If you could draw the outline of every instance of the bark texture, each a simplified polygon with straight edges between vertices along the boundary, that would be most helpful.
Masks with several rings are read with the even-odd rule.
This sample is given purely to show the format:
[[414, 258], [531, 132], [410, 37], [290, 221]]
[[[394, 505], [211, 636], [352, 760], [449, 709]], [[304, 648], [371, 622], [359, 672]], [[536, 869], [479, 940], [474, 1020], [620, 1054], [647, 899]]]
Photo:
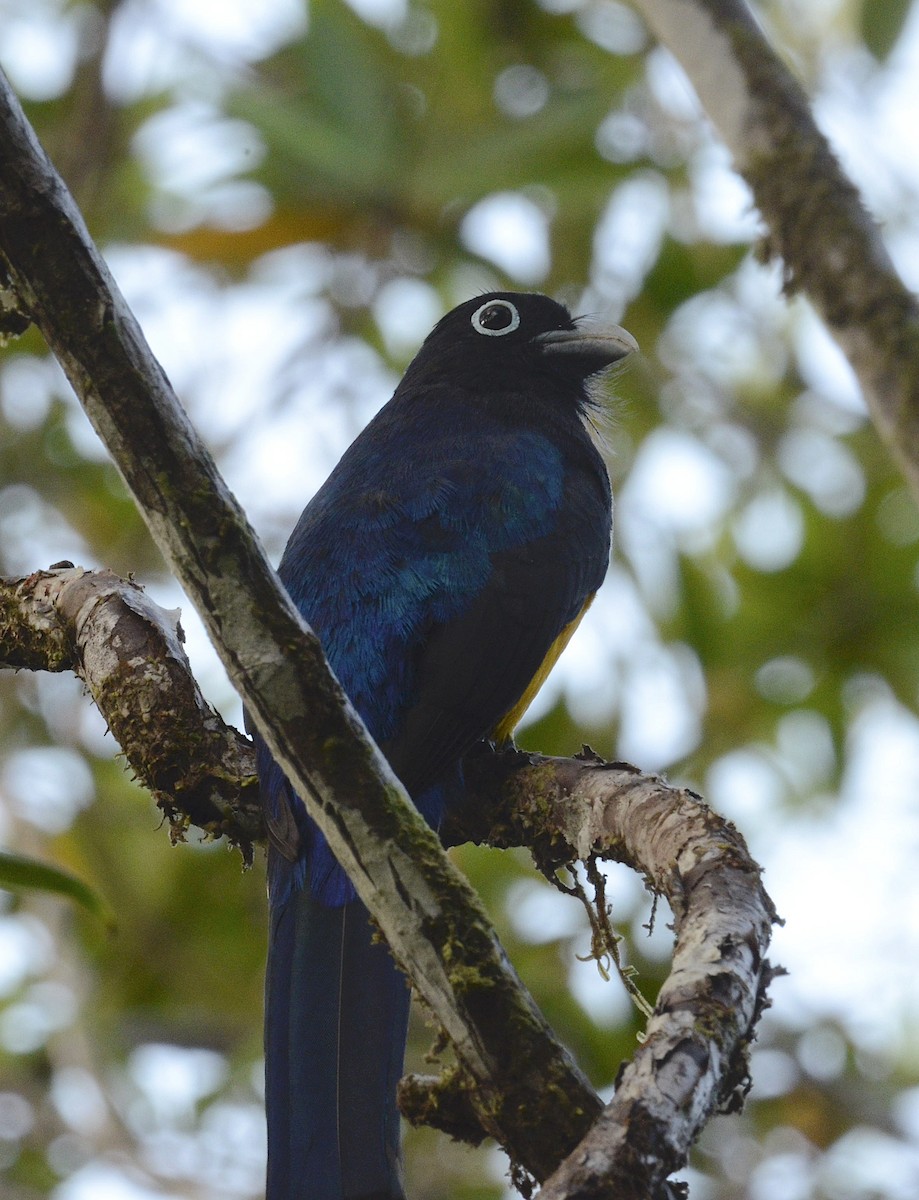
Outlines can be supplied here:
[[708, 114], [732, 154], [737, 169], [750, 186], [768, 230], [763, 243], [764, 255], [782, 258], [787, 293], [806, 292], [846, 354], [858, 378], [876, 428], [919, 503], [919, 303], [897, 274], [877, 226], [817, 125], [801, 86], [771, 47], [743, 0], [634, 0], [653, 32], [681, 63]]
[[0, 82], [0, 254], [10, 286], [51, 347], [138, 503], [158, 546], [197, 609], [247, 708], [383, 931], [390, 947], [445, 1030], [487, 1106], [489, 1130], [532, 1175], [543, 1179], [586, 1132], [600, 1103], [552, 1032], [510, 966], [478, 898], [446, 857], [436, 836], [416, 812], [329, 670], [320, 647], [281, 588], [261, 548], [177, 400], [88, 234], [72, 199], [45, 155], [5, 79]]
[[[444, 831], [446, 840], [529, 847], [545, 872], [578, 859], [612, 858], [638, 869], [656, 894], [666, 897], [674, 913], [675, 950], [671, 973], [659, 996], [642, 1045], [621, 1072], [615, 1100], [604, 1109], [572, 1065], [541, 1037], [542, 1020], [524, 993], [522, 1006], [494, 989], [513, 988], [514, 975], [496, 979], [488, 958], [493, 936], [483, 914], [469, 945], [457, 943], [457, 919], [443, 912], [436, 894], [410, 900], [442, 955], [452, 993], [448, 999], [454, 1028], [470, 1020], [491, 1060], [480, 1066], [461, 1056], [459, 1066], [436, 1079], [409, 1077], [399, 1099], [407, 1117], [476, 1144], [490, 1133], [512, 1149], [506, 1127], [533, 1129], [543, 1138], [537, 1155], [527, 1137], [517, 1136], [518, 1181], [542, 1179], [549, 1196], [671, 1197], [667, 1175], [684, 1164], [694, 1139], [712, 1113], [738, 1107], [748, 1087], [746, 1055], [772, 974], [765, 955], [775, 914], [740, 835], [692, 794], [621, 763], [605, 763], [587, 751], [575, 760], [483, 748], [466, 760], [467, 800]], [[250, 744], [203, 704], [181, 647], [178, 617], [153, 605], [133, 582], [67, 565], [0, 583], [0, 665], [75, 671], [84, 679], [134, 769], [182, 831], [187, 820], [214, 832], [259, 836], [249, 798], [254, 784]], [[557, 1084], [563, 1067], [581, 1084], [581, 1100], [574, 1105]], [[515, 1013], [533, 1027], [525, 1036], [510, 1036], [503, 1022]], [[523, 1070], [518, 1055], [523, 1043], [533, 1058]], [[447, 1031], [450, 1027], [438, 1008], [434, 1016]]]

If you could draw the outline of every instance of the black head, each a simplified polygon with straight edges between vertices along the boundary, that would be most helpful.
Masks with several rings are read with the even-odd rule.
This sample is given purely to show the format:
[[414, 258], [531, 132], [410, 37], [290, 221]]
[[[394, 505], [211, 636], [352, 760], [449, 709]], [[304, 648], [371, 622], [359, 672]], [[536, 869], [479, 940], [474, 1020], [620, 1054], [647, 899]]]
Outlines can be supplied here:
[[429, 334], [406, 373], [405, 380], [413, 385], [443, 382], [475, 389], [494, 387], [531, 388], [535, 377], [575, 386], [579, 396], [584, 395], [583, 381], [625, 357], [638, 347], [631, 335], [617, 326], [582, 328], [565, 306], [544, 295], [533, 293], [492, 292], [463, 303], [444, 316]]

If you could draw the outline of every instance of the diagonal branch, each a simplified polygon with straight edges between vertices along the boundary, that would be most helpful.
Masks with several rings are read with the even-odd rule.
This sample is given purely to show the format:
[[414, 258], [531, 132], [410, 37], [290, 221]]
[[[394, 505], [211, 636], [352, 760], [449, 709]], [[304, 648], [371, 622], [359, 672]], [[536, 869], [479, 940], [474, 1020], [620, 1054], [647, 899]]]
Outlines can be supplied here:
[[[597, 785], [624, 798], [619, 818], [607, 828], [608, 796], [595, 811], [604, 814], [568, 830], [577, 854], [617, 847], [671, 897], [678, 924], [677, 973], [662, 993], [645, 1046], [592, 1134], [600, 1102], [553, 1036], [510, 967], [476, 897], [444, 856], [438, 840], [413, 808], [326, 666], [320, 646], [282, 591], [246, 521], [178, 403], [83, 226], [79, 214], [4, 82], [0, 88], [0, 262], [23, 310], [39, 325], [132, 491], [160, 548], [199, 610], [236, 688], [402, 963], [453, 1043], [477, 1119], [536, 1180], [544, 1180], [575, 1150], [551, 1184], [557, 1194], [588, 1194], [570, 1164], [602, 1164], [603, 1178], [620, 1181], [602, 1195], [666, 1195], [665, 1180], [711, 1112], [744, 1085], [743, 1048], [758, 1014], [769, 969], [763, 959], [773, 913], [738, 837], [709, 824], [694, 798], [621, 769], [582, 763], [576, 770], [543, 761], [517, 761], [499, 787], [503, 798], [524, 782], [530, 832], [545, 838], [548, 793], [575, 811], [579, 795], [593, 812]], [[96, 616], [103, 652], [113, 655], [112, 617], [105, 617], [88, 581], [79, 575], [65, 609], [75, 627]], [[162, 654], [177, 663], [174, 632], [167, 632]], [[622, 1117], [626, 1121], [613, 1136], [607, 1127]]]
[[764, 250], [783, 259], [787, 291], [805, 290], [839, 342], [860, 381], [875, 427], [919, 501], [919, 303], [897, 274], [876, 225], [815, 122], [803, 90], [768, 43], [744, 0], [633, 0], [655, 34], [679, 60], [747, 182], [769, 230]]
[[[320, 646], [283, 592], [256, 539], [183, 411], [97, 251], [66, 188], [44, 154], [5, 80], [0, 88], [0, 252], [13, 288], [52, 348], [137, 502], [159, 547], [198, 610], [228, 672], [258, 727], [381, 927], [391, 948], [453, 1042], [459, 1060], [475, 1081], [493, 1134], [531, 1174], [544, 1179], [586, 1132], [600, 1106], [591, 1088], [551, 1032], [511, 968], [477, 897], [446, 857], [436, 836], [412, 806], [326, 665]], [[508, 1082], [502, 1091], [493, 1082], [503, 1075]]]
[[[616, 1096], [578, 1148], [543, 1189], [557, 1196], [577, 1195], [582, 1187], [594, 1186], [598, 1172], [613, 1196], [667, 1197], [666, 1175], [683, 1164], [694, 1137], [714, 1110], [737, 1107], [748, 1087], [746, 1054], [772, 973], [764, 959], [775, 914], [740, 835], [691, 793], [586, 753], [577, 759], [556, 759], [513, 751], [489, 752], [484, 748], [466, 758], [466, 806], [452, 813], [445, 840], [529, 846], [544, 870], [591, 855], [625, 862], [643, 874], [654, 892], [666, 897], [674, 913], [674, 967], [660, 994], [645, 1041], [621, 1074]], [[203, 705], [175, 635], [176, 617], [145, 600], [134, 583], [68, 566], [0, 583], [0, 665], [76, 670], [87, 684], [136, 772], [170, 814], [213, 790], [225, 829], [237, 829], [232, 820], [234, 782], [242, 798], [251, 782], [252, 758], [245, 741]], [[489, 1097], [463, 1068], [434, 1080], [412, 1076], [403, 1082], [399, 1100], [406, 1116], [477, 1144], [495, 1126]], [[150, 778], [148, 742], [160, 748], [155, 760], [173, 764], [172, 795]], [[512, 1088], [520, 1066], [510, 1057], [491, 1078], [494, 1089]], [[144, 722], [122, 721], [123, 712], [143, 712]], [[224, 764], [219, 757], [223, 743], [235, 750]], [[202, 746], [203, 754], [189, 759], [186, 747]], [[551, 1150], [559, 1162], [565, 1148]]]

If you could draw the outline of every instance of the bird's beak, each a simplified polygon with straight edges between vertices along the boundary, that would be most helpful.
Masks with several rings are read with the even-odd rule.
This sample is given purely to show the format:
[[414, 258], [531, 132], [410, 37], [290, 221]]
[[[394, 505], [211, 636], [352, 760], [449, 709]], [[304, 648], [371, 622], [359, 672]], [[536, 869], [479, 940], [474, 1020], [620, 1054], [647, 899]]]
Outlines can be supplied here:
[[629, 354], [638, 350], [637, 341], [624, 329], [617, 326], [608, 326], [568, 330], [553, 330], [537, 335], [533, 340], [545, 355], [579, 358], [589, 374], [600, 371], [624, 358]]

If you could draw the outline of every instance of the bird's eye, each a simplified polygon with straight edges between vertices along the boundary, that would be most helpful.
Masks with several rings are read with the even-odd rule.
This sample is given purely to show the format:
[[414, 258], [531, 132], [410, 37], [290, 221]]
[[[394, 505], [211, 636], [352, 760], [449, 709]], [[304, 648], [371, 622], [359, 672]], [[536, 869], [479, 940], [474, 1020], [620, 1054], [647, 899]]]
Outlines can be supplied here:
[[512, 332], [520, 326], [520, 316], [518, 310], [511, 302], [504, 300], [491, 300], [482, 305], [472, 316], [471, 321], [473, 327], [478, 333], [489, 336], [502, 336]]

